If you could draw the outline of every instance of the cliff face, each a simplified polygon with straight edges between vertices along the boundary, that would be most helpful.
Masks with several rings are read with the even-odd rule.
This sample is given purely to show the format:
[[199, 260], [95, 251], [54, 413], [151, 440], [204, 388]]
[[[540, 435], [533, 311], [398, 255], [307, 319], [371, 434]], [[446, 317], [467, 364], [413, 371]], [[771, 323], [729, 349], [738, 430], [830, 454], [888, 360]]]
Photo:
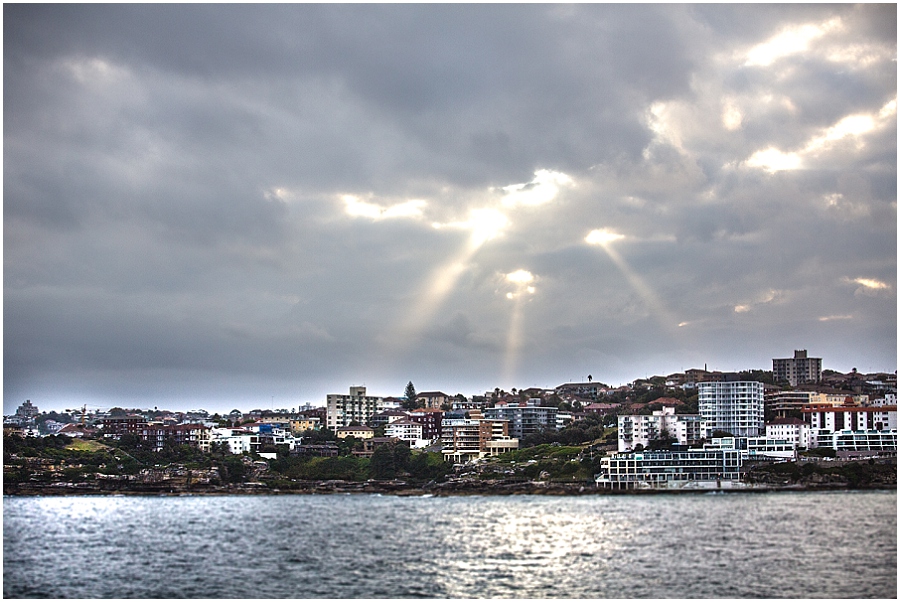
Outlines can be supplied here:
[[817, 462], [785, 463], [755, 466], [748, 471], [745, 477], [745, 482], [755, 485], [782, 486], [791, 486], [811, 489], [834, 488], [851, 488], [855, 489], [876, 488], [897, 488], [897, 475], [896, 458], [888, 460], [863, 460], [848, 462]]

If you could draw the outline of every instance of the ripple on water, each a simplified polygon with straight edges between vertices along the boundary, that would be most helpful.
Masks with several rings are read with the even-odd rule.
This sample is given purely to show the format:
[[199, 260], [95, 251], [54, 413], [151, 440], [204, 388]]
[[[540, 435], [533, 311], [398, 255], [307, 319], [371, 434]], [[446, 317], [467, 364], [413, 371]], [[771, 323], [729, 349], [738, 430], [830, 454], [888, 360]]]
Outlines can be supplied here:
[[705, 496], [678, 495], [553, 498], [536, 496], [435, 498], [402, 498], [383, 496], [172, 497], [4, 498], [4, 597], [85, 598], [320, 598], [477, 597], [541, 598], [896, 597], [896, 491]]

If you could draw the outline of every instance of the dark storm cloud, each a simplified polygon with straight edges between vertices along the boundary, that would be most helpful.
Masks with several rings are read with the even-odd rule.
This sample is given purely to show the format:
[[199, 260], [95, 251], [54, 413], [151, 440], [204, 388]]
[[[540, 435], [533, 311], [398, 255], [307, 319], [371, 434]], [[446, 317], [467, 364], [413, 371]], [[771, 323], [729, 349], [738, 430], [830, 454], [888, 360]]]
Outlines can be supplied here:
[[[81, 399], [108, 406], [125, 400], [230, 408], [273, 399], [321, 402], [325, 394], [363, 383], [379, 394], [400, 395], [405, 384], [471, 394], [498, 386], [549, 386], [590, 373], [613, 383], [702, 364], [723, 369], [766, 367], [771, 358], [805, 347], [836, 369], [896, 368], [896, 7], [888, 5], [523, 5], [5, 5], [4, 9], [4, 227], [5, 411], [27, 398], [47, 407]], [[584, 238], [598, 228], [618, 236], [609, 253]], [[531, 293], [505, 277], [519, 269], [533, 276]]]

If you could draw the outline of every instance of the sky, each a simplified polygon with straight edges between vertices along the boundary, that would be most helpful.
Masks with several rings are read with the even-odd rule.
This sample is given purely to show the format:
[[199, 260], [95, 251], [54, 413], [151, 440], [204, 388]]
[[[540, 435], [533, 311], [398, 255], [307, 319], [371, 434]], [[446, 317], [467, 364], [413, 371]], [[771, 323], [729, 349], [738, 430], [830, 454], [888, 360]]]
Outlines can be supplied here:
[[587, 380], [616, 385], [693, 368], [772, 370], [772, 361], [804, 348], [828, 369], [895, 372], [897, 360], [897, 5], [508, 5], [40, 5], [4, 3], [3, 358], [4, 414], [28, 399], [41, 409], [132, 407], [228, 411], [325, 404], [325, 395], [363, 384], [372, 395], [402, 396], [408, 380], [420, 391], [472, 394]]

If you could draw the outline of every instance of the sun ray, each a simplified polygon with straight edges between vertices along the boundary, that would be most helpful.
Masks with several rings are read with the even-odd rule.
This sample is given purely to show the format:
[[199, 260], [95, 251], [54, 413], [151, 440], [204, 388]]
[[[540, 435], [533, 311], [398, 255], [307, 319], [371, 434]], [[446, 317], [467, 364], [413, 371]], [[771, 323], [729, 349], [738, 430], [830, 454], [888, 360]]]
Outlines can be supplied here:
[[513, 308], [510, 315], [510, 322], [508, 330], [503, 372], [504, 382], [509, 383], [515, 382], [523, 335], [522, 323], [523, 319], [523, 303], [526, 296], [533, 295], [536, 291], [534, 286], [535, 276], [527, 270], [520, 269], [505, 275], [504, 280], [513, 286], [513, 290], [506, 293], [507, 299], [513, 300]]
[[625, 261], [611, 243], [626, 238], [622, 235], [605, 229], [592, 230], [584, 239], [588, 243], [602, 248], [629, 283], [634, 291], [639, 295], [651, 310], [655, 319], [666, 331], [673, 333], [680, 322], [671, 314], [656, 294], [632, 268]]
[[432, 224], [435, 229], [449, 228], [469, 230], [470, 234], [464, 245], [456, 255], [433, 271], [429, 276], [423, 293], [418, 296], [410, 309], [391, 330], [384, 343], [382, 357], [396, 359], [408, 351], [422, 335], [426, 327], [466, 270], [475, 254], [485, 243], [502, 235], [509, 222], [505, 214], [495, 209], [484, 208], [470, 210], [469, 219], [463, 222], [439, 223]]
[[522, 344], [522, 300], [521, 296], [513, 296], [513, 308], [511, 313], [504, 360], [503, 374], [504, 382], [510, 384], [516, 382], [516, 372], [518, 365], [518, 361]]

